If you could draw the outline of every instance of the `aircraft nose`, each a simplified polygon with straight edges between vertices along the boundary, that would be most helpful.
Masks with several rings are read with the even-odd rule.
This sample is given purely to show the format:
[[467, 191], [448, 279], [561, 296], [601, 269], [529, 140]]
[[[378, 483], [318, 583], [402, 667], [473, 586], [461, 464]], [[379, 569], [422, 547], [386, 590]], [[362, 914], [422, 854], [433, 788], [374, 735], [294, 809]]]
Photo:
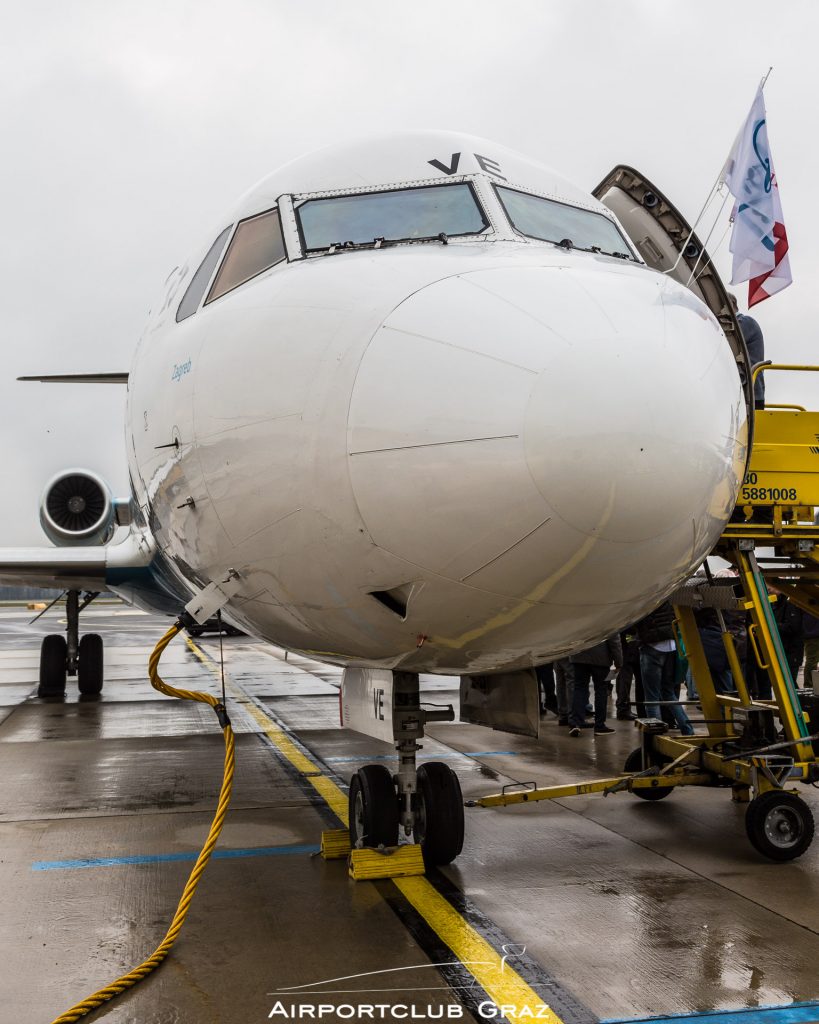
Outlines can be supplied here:
[[[682, 527], [691, 531], [692, 520], [710, 514], [724, 520], [731, 512], [745, 452], [745, 409], [733, 356], [714, 316], [687, 289], [649, 273], [643, 281], [631, 281], [620, 290], [615, 279], [603, 277], [589, 292], [589, 299], [610, 324], [595, 337], [553, 351], [547, 368], [539, 374], [528, 402], [524, 430], [527, 463], [540, 493], [560, 518], [587, 535], [619, 543], [646, 542]], [[731, 480], [734, 491], [720, 486]], [[721, 494], [721, 508], [713, 499]]]
[[534, 600], [617, 601], [661, 586], [711, 548], [732, 508], [744, 460], [745, 411], [734, 359], [714, 317], [688, 290], [651, 271], [626, 265], [612, 268], [501, 267], [444, 279], [413, 294], [385, 319], [362, 359], [349, 413], [349, 467], [359, 509], [374, 543], [419, 566], [475, 587]]

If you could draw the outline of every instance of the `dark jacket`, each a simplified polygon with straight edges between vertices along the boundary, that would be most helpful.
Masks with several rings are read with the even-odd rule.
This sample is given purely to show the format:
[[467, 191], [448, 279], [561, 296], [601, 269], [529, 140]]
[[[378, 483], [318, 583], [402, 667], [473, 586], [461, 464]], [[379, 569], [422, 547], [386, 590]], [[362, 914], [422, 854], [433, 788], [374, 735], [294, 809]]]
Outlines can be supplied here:
[[[727, 629], [733, 636], [736, 641], [744, 641], [747, 634], [746, 625], [746, 612], [738, 610], [723, 610], [723, 620]], [[718, 633], [722, 632], [716, 610], [709, 607], [696, 609], [694, 613], [696, 622], [699, 629]]]
[[797, 649], [801, 649], [805, 616], [801, 609], [788, 600], [785, 595], [779, 595], [773, 607], [773, 612], [783, 644]]
[[[751, 368], [765, 360], [763, 335], [759, 325], [752, 317], [738, 313], [737, 318], [748, 351]], [[765, 389], [764, 374], [760, 373], [757, 377], [754, 389], [754, 397], [755, 403], [759, 408], [764, 406]]]
[[651, 613], [636, 624], [636, 629], [638, 640], [641, 646], [648, 645], [675, 638], [672, 626], [675, 616], [673, 608], [670, 602], [666, 601]]
[[570, 656], [569, 661], [573, 664], [582, 664], [610, 668], [613, 663], [618, 670], [623, 664], [623, 654], [621, 642], [619, 635], [615, 635], [592, 647]]
[[813, 615], [809, 613], [804, 613], [803, 618], [803, 635], [804, 639], [814, 639], [819, 638], [819, 617]]

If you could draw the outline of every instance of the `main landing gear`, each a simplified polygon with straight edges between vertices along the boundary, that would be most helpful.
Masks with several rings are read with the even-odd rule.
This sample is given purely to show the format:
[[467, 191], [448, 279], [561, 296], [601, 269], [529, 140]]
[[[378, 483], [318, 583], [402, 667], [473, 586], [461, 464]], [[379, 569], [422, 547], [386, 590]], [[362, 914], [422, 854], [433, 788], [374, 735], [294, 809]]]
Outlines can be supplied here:
[[[398, 846], [400, 830], [420, 844], [426, 867], [448, 865], [461, 853], [464, 840], [464, 815], [462, 795], [457, 775], [443, 762], [430, 762], [417, 766], [416, 760], [426, 721], [453, 721], [454, 709], [428, 710], [420, 707], [418, 674], [403, 672], [386, 673], [375, 670], [346, 670], [343, 700], [345, 725], [384, 739], [384, 729], [390, 732], [399, 756], [399, 768], [394, 776], [384, 764], [368, 764], [359, 769], [352, 778], [349, 793], [349, 833], [352, 848]], [[364, 721], [373, 711], [373, 723]]]
[[66, 635], [52, 634], [45, 637], [41, 645], [38, 697], [45, 698], [62, 697], [65, 693], [67, 677], [76, 675], [80, 694], [86, 696], [99, 695], [103, 686], [103, 640], [98, 634], [86, 634], [79, 638], [79, 613], [99, 595], [95, 592], [87, 593], [81, 600], [79, 591], [69, 590], [66, 595]]

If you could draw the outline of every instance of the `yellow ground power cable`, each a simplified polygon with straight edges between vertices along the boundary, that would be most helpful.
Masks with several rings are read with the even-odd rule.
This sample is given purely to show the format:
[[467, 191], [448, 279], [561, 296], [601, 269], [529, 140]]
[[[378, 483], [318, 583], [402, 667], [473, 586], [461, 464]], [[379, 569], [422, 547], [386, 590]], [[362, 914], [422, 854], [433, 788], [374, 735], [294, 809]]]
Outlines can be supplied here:
[[161, 964], [168, 955], [182, 928], [197, 886], [213, 851], [223, 826], [231, 795], [235, 764], [234, 734], [222, 699], [207, 693], [176, 688], [162, 680], [158, 673], [158, 666], [163, 651], [183, 627], [180, 619], [166, 633], [157, 644], [149, 660], [149, 677], [153, 687], [168, 696], [205, 703], [214, 708], [223, 731], [225, 743], [224, 773], [220, 796], [207, 839], [189, 876], [172, 921], [162, 941], [148, 958], [132, 970], [70, 1008], [54, 1020], [52, 1024], [71, 1024], [140, 982]]

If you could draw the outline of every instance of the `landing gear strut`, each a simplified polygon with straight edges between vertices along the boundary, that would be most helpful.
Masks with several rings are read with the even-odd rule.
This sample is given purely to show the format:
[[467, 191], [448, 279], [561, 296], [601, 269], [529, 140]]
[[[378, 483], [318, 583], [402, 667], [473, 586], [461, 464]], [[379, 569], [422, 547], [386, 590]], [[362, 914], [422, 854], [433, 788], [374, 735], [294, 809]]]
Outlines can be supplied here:
[[352, 727], [380, 738], [391, 737], [399, 756], [398, 772], [392, 777], [385, 765], [366, 765], [358, 770], [351, 781], [349, 799], [350, 842], [353, 847], [396, 846], [400, 828], [421, 847], [427, 867], [450, 864], [462, 850], [464, 838], [463, 801], [457, 775], [443, 762], [429, 762], [417, 767], [417, 754], [427, 721], [453, 721], [454, 709], [430, 710], [420, 707], [418, 674], [372, 670], [346, 670], [344, 684], [344, 721]]
[[66, 594], [66, 636], [52, 634], [44, 637], [41, 648], [38, 697], [62, 697], [66, 687], [66, 676], [76, 676], [80, 693], [84, 695], [96, 695], [101, 692], [103, 684], [103, 639], [96, 634], [79, 635], [79, 613], [98, 596], [98, 592], [89, 592], [80, 601], [80, 591], [70, 589]]

